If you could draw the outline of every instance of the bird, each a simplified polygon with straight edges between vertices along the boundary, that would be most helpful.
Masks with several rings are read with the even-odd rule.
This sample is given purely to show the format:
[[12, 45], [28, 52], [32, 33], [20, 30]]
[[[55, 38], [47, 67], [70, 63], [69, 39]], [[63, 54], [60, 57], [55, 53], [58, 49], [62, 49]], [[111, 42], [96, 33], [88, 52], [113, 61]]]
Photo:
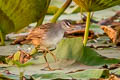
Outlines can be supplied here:
[[53, 70], [50, 66], [46, 57], [47, 53], [50, 53], [53, 57], [56, 62], [56, 56], [49, 50], [54, 49], [55, 49], [58, 43], [64, 38], [64, 34], [66, 30], [70, 29], [71, 21], [72, 20], [62, 20], [60, 21], [59, 21], [55, 23], [47, 23], [39, 26], [33, 29], [29, 34], [26, 39], [27, 40], [31, 42], [35, 47], [37, 50], [40, 50], [44, 52], [44, 54], [43, 52], [44, 58], [46, 62], [47, 66], [46, 66], [49, 70]]

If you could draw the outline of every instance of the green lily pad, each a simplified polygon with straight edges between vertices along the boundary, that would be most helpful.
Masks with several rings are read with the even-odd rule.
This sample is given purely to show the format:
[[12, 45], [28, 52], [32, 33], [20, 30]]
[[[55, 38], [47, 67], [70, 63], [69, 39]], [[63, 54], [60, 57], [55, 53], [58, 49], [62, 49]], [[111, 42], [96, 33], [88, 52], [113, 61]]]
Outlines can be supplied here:
[[100, 34], [98, 35], [104, 34], [104, 31], [100, 28], [101, 27], [95, 24], [91, 24], [90, 29], [91, 30], [93, 30], [95, 34]]
[[[0, 78], [0, 80], [19, 80], [19, 75], [11, 74], [1, 73]], [[30, 80], [30, 76], [26, 75], [25, 74], [25, 78], [28, 80]]]
[[118, 75], [120, 75], [120, 68], [116, 68], [118, 69], [110, 70], [110, 73]]
[[85, 47], [84, 50], [84, 52], [81, 60], [79, 61], [83, 63], [83, 64], [90, 65], [94, 65], [92, 66], [99, 65], [110, 64], [119, 63], [120, 61], [119, 59], [109, 58], [99, 55], [97, 52], [92, 49], [88, 47]]
[[12, 32], [17, 31], [27, 26], [31, 23], [38, 21], [45, 13], [45, 12], [47, 9], [47, 5], [48, 3], [47, 2], [49, 1], [45, 0], [0, 0], [0, 28], [2, 31], [3, 32], [6, 34]]
[[91, 69], [83, 71], [82, 71], [71, 73], [64, 74], [66, 73], [62, 72], [54, 72], [42, 74], [36, 74], [32, 75], [33, 79], [36, 79], [34, 80], [39, 79], [89, 79], [93, 78], [97, 79], [103, 77], [101, 78], [105, 78], [109, 76], [109, 71], [108, 70], [100, 69]]
[[56, 54], [57, 58], [62, 59], [73, 59], [78, 61], [80, 58], [83, 52], [83, 47], [82, 38], [80, 37], [78, 38], [71, 38], [63, 39], [59, 44], [54, 52]]
[[0, 80], [19, 80], [19, 76], [18, 75], [8, 74], [2, 73], [0, 76]]
[[104, 78], [109, 76], [109, 70], [99, 69], [89, 69], [84, 71], [78, 72], [67, 74], [70, 76], [74, 79], [79, 79], [83, 78], [90, 79], [92, 78], [97, 79], [103, 77], [104, 77]]
[[83, 11], [91, 12], [92, 11], [97, 11], [105, 9], [111, 7], [118, 5], [120, 5], [120, 0], [72, 0], [77, 4], [78, 4]]
[[4, 35], [5, 34], [6, 34], [11, 32], [15, 30], [14, 23], [13, 24], [12, 20], [9, 19], [5, 13], [4, 15], [4, 13], [0, 8], [0, 29]]
[[[45, 66], [44, 64], [40, 64], [40, 66], [36, 65], [31, 65], [32, 70], [33, 68], [38, 69], [39, 74], [33, 74], [32, 76], [35, 80], [39, 79], [37, 80], [46, 79], [83, 79], [98, 78], [102, 78], [100, 77], [104, 78], [108, 77], [109, 72], [108, 70], [100, 69], [93, 69], [94, 67], [95, 66], [101, 65], [108, 64], [118, 63], [120, 61], [119, 59], [115, 59], [104, 57], [100, 55], [92, 49], [88, 47], [83, 47], [82, 40], [82, 38], [80, 37], [76, 38], [68, 38], [64, 39], [58, 44], [57, 49], [53, 52], [56, 53], [57, 59], [61, 60], [61, 62], [59, 64], [55, 65], [52, 65], [53, 61], [53, 57], [49, 54], [48, 53], [47, 58], [49, 62], [51, 61], [50, 65], [52, 69], [53, 67], [53, 66], [57, 67], [56, 66], [60, 67], [58, 66], [63, 66], [62, 69], [64, 70], [49, 71], [51, 72], [47, 71], [45, 71], [39, 70], [44, 66]], [[88, 69], [84, 70], [77, 67], [80, 67], [87, 67], [85, 65], [87, 65], [89, 65], [93, 67], [92, 69]], [[43, 57], [44, 56], [40, 56], [39, 63], [45, 63], [45, 61]], [[74, 60], [73, 62], [69, 62], [69, 60], [73, 60]], [[73, 73], [69, 73], [70, 70]], [[65, 62], [64, 60], [68, 60], [68, 61]], [[70, 69], [68, 72], [67, 69]], [[76, 68], [75, 66], [76, 64], [77, 66]], [[66, 65], [69, 64], [71, 65]], [[84, 64], [86, 64], [84, 65], [83, 65], [82, 64]], [[83, 66], [80, 66], [81, 65], [82, 65]], [[15, 69], [14, 67], [13, 69]], [[79, 71], [80, 70], [82, 71]]]
[[36, 74], [32, 75], [33, 79], [35, 79], [35, 80], [39, 78], [40, 79], [72, 79], [70, 76], [64, 73], [60, 72], [58, 73], [57, 71], [56, 73], [54, 72], [52, 73], [40, 74]]
[[69, 39], [62, 40], [58, 46], [55, 52], [57, 57], [57, 58], [62, 59], [69, 59], [76, 60], [78, 62], [88, 65], [100, 65], [109, 64], [118, 63], [120, 60], [116, 59], [115, 59], [104, 57], [100, 55], [98, 54], [100, 53], [98, 53], [92, 49], [88, 47], [83, 47], [82, 38], [67, 38]]
[[[84, 47], [82, 42], [82, 38], [80, 37], [76, 38], [71, 38], [63, 39], [58, 45], [55, 51], [52, 52], [55, 53], [55, 54], [57, 58], [57, 59], [62, 60], [74, 60], [76, 62], [87, 65], [93, 66], [97, 66], [106, 64], [110, 64], [119, 63], [120, 61], [119, 59], [112, 58], [108, 58], [101, 55], [92, 49], [88, 47]], [[47, 55], [47, 57], [48, 61], [53, 62], [53, 57], [51, 55]], [[44, 59], [43, 61], [44, 58], [42, 58], [42, 55], [39, 61], [40, 63], [44, 63]]]

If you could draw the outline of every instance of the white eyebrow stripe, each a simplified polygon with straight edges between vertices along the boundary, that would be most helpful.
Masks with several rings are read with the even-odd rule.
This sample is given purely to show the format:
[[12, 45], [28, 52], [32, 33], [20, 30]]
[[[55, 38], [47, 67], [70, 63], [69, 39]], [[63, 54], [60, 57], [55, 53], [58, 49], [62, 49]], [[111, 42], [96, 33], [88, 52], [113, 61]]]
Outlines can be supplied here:
[[65, 27], [70, 28], [65, 22], [64, 25], [65, 23]]
[[68, 25], [71, 25], [69, 24], [71, 23], [67, 22]]
[[70, 23], [68, 22], [64, 22], [65, 27], [70, 28]]

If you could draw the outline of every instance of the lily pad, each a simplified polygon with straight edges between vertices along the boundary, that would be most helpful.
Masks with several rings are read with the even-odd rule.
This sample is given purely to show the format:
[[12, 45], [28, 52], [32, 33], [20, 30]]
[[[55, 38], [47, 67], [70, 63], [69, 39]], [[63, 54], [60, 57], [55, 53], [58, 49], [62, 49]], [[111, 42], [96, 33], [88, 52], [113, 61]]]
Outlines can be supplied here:
[[116, 69], [109, 71], [113, 74], [120, 75], [120, 68], [118, 68]]
[[74, 79], [79, 79], [83, 78], [90, 79], [92, 78], [97, 79], [103, 77], [104, 77], [104, 78], [109, 76], [109, 70], [99, 69], [89, 69], [84, 71], [73, 73], [67, 74], [70, 76]]
[[[102, 65], [106, 64], [110, 64], [117, 63], [120, 61], [119, 59], [115, 59], [104, 57], [100, 55], [92, 49], [88, 47], [83, 47], [82, 40], [82, 38], [80, 37], [77, 38], [67, 38], [62, 40], [58, 45], [55, 51], [52, 52], [56, 53], [57, 59], [61, 60], [61, 62], [60, 63], [56, 65], [52, 65], [53, 61], [53, 56], [52, 58], [50, 54], [47, 55], [47, 57], [48, 61], [52, 63], [50, 65], [53, 69], [53, 66], [63, 66], [62, 69], [64, 70], [49, 71], [51, 72], [47, 71], [45, 71], [39, 70], [44, 67], [46, 66], [43, 64], [38, 65], [40, 66], [36, 65], [31, 65], [28, 70], [28, 66], [26, 69], [27, 73], [29, 73], [33, 71], [35, 72], [33, 73], [36, 73], [36, 71], [40, 72], [36, 74], [32, 74], [32, 76], [35, 80], [39, 79], [37, 80], [46, 79], [84, 79], [88, 78], [86, 79], [95, 78], [101, 78], [101, 77], [103, 78], [108, 77], [109, 72], [108, 70], [100, 69], [92, 69], [94, 68], [94, 66]], [[89, 69], [88, 70], [88, 66], [87, 69], [87, 70], [80, 68], [83, 70], [79, 71], [80, 67], [82, 67], [87, 67], [85, 65], [87, 65], [89, 65], [93, 67], [93, 68]], [[44, 56], [40, 56], [39, 63], [45, 63], [45, 61], [43, 57]], [[17, 71], [14, 67], [13, 69], [15, 71], [10, 71], [12, 72]], [[68, 71], [73, 71], [72, 73], [67, 71], [68, 68], [70, 70]], [[73, 62], [71, 61], [71, 62], [68, 60], [74, 60]], [[8, 68], [8, 70], [12, 70], [10, 69]], [[65, 59], [66, 61], [66, 62], [64, 61]], [[71, 65], [66, 65], [69, 64]], [[83, 65], [82, 64], [84, 64], [86, 64], [84, 65]], [[34, 68], [35, 70], [32, 69]], [[82, 65], [82, 66], [79, 66], [81, 65]], [[76, 66], [78, 67], [75, 67]]]
[[47, 5], [48, 3], [47, 2], [49, 1], [45, 0], [0, 0], [0, 30], [1, 28], [3, 33], [4, 32], [6, 34], [12, 32], [17, 31], [27, 26], [31, 23], [38, 21], [45, 13], [45, 12], [47, 9]]
[[6, 14], [5, 15], [1, 9], [0, 11], [0, 29], [4, 35], [5, 34], [6, 34], [11, 32], [15, 30], [14, 23], [13, 24], [12, 20], [9, 19]]
[[104, 34], [104, 31], [100, 28], [101, 27], [95, 24], [91, 24], [90, 29], [91, 30], [93, 30], [96, 35], [100, 35]]
[[84, 50], [83, 56], [81, 60], [79, 61], [87, 65], [94, 65], [92, 66], [99, 65], [110, 64], [119, 63], [120, 61], [119, 59], [112, 58], [108, 58], [100, 55], [95, 51], [92, 49], [88, 47], [85, 47]]
[[2, 73], [0, 76], [0, 80], [19, 80], [19, 76], [18, 75], [8, 74]]
[[[0, 80], [19, 80], [19, 75], [11, 74], [12, 73], [8, 74], [7, 74], [3, 72], [0, 74]], [[28, 80], [30, 80], [30, 76], [26, 75], [24, 77]]]
[[[106, 64], [110, 64], [119, 63], [120, 61], [119, 59], [111, 58], [109, 58], [102, 56], [98, 53], [92, 49], [88, 47], [83, 47], [82, 38], [80, 37], [76, 38], [71, 38], [63, 39], [58, 45], [55, 51], [52, 52], [55, 53], [55, 54], [57, 58], [57, 59], [62, 60], [74, 60], [76, 62], [87, 65], [93, 66], [97, 66]], [[47, 57], [48, 61], [53, 62], [53, 59], [51, 55], [47, 55]], [[39, 62], [42, 63], [44, 63], [44, 61], [42, 57], [42, 55]]]
[[120, 0], [72, 0], [77, 4], [78, 4], [83, 11], [91, 12], [92, 11], [97, 11], [105, 9], [111, 7], [118, 5], [120, 5]]
[[36, 79], [34, 80], [39, 79], [88, 79], [86, 80], [93, 78], [97, 79], [103, 77], [101, 78], [105, 77], [104, 78], [108, 77], [109, 73], [109, 71], [108, 70], [100, 69], [88, 69], [90, 70], [81, 71], [73, 73], [69, 73], [65, 74], [64, 72], [54, 72], [43, 74], [36, 74], [32, 75], [33, 79]]
[[64, 73], [60, 72], [59, 73], [57, 72], [55, 73], [54, 71], [53, 73], [41, 74], [36, 74], [32, 75], [33, 79], [35, 79], [35, 80], [39, 78], [40, 79], [72, 79], [72, 78]]

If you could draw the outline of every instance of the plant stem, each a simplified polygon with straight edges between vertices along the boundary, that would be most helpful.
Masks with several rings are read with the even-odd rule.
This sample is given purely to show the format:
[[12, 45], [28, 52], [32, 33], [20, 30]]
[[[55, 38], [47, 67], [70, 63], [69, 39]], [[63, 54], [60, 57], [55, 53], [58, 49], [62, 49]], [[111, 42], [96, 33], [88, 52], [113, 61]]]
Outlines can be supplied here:
[[36, 27], [40, 26], [43, 22], [44, 20], [45, 15], [43, 15], [39, 20], [37, 23]]
[[44, 9], [47, 9], [43, 12], [43, 16], [38, 20], [36, 27], [40, 26], [43, 22], [44, 21], [45, 15], [48, 9], [49, 5], [51, 1], [52, 0], [47, 0], [46, 8]]
[[73, 0], [67, 0], [64, 4], [56, 13], [53, 17], [51, 21], [53, 23], [55, 23], [60, 16], [62, 13], [63, 15], [63, 13], [70, 4], [72, 1]]
[[86, 25], [84, 37], [84, 41], [83, 42], [84, 46], [86, 46], [88, 38], [89, 33], [90, 21], [91, 16], [90, 18], [91, 15], [91, 12], [87, 12], [87, 16]]
[[20, 72], [20, 80], [23, 80], [24, 72]]
[[3, 46], [5, 45], [5, 41], [4, 40], [5, 36], [3, 34], [1, 30], [0, 29], [0, 34], [1, 44], [0, 45]]

